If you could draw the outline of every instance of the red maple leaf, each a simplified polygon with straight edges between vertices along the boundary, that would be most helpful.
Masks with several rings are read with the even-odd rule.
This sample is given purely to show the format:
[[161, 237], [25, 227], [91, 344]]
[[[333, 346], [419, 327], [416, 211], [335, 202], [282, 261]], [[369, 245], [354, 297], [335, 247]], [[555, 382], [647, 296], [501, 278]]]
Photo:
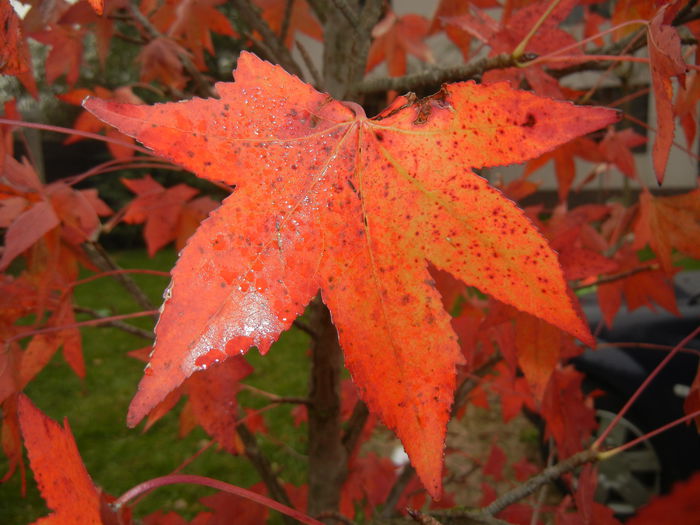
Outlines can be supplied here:
[[633, 273], [654, 261], [648, 261], [644, 264], [639, 261], [636, 251], [625, 245], [613, 258], [618, 264], [618, 271], [623, 274], [630, 272], [629, 276], [615, 281], [599, 284], [597, 290], [599, 304], [605, 321], [608, 326], [612, 326], [613, 321], [621, 306], [623, 297], [626, 301], [628, 311], [632, 311], [643, 306], [649, 307], [652, 311], [656, 311], [655, 303], [672, 313], [679, 315], [674, 290], [669, 279], [669, 273], [661, 270], [651, 269]]
[[[20, 425], [31, 467], [40, 491], [53, 513], [37, 522], [42, 524], [65, 525], [76, 523], [92, 524], [97, 525], [102, 524], [102, 512], [109, 512], [103, 502], [103, 496], [94, 484], [83, 464], [74, 439], [66, 420], [63, 427], [43, 414], [25, 395], [19, 395], [18, 408]], [[123, 522], [115, 516], [115, 523]]]
[[558, 192], [560, 200], [563, 201], [567, 198], [570, 188], [576, 177], [576, 164], [575, 157], [580, 157], [590, 162], [600, 162], [603, 160], [598, 150], [598, 145], [591, 140], [585, 137], [579, 137], [529, 162], [526, 166], [525, 175], [531, 174], [551, 160], [553, 160], [554, 164], [555, 173], [558, 185]]
[[637, 172], [634, 157], [631, 149], [646, 143], [647, 139], [630, 128], [619, 131], [610, 128], [599, 145], [600, 153], [605, 161], [616, 166], [623, 174], [631, 179], [637, 179]]
[[548, 387], [541, 405], [541, 414], [547, 424], [545, 437], [553, 437], [559, 453], [562, 457], [567, 457], [581, 450], [583, 446], [597, 425], [593, 408], [586, 404], [581, 389], [581, 382], [584, 376], [571, 366], [561, 369], [555, 369], [551, 377]]
[[440, 496], [443, 442], [461, 353], [425, 264], [426, 259], [467, 283], [554, 324], [591, 344], [593, 338], [575, 310], [555, 254], [518, 208], [467, 168], [521, 162], [572, 138], [617, 120], [617, 114], [609, 109], [583, 108], [516, 91], [504, 84], [484, 87], [468, 82], [445, 86], [438, 94], [420, 101], [399, 97], [391, 107], [369, 120], [357, 104], [337, 102], [269, 63], [247, 52], [240, 56], [234, 82], [216, 84], [221, 98], [150, 106], [126, 105], [88, 98], [84, 107], [162, 154], [205, 177], [237, 186], [235, 192], [203, 223], [181, 254], [157, 329], [157, 343], [151, 363], [153, 373], [144, 377], [130, 408], [129, 425], [135, 425], [172, 390], [194, 372], [255, 346], [264, 354], [319, 290], [333, 315], [348, 367], [370, 409], [399, 435], [424, 484], [435, 498]]

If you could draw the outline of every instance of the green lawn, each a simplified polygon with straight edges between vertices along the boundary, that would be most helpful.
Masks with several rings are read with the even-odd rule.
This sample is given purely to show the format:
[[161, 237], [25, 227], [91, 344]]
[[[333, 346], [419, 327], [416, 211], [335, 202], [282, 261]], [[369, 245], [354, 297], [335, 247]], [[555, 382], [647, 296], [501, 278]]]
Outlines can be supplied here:
[[[59, 353], [25, 391], [38, 407], [51, 417], [58, 420], [68, 419], [86, 466], [96, 484], [112, 495], [118, 496], [134, 485], [151, 478], [168, 474], [207, 442], [208, 436], [199, 428], [183, 439], [178, 438], [180, 405], [145, 433], [141, 429], [127, 429], [124, 415], [143, 371], [143, 363], [128, 356], [127, 352], [147, 345], [148, 341], [113, 328], [87, 328], [82, 331], [87, 374], [84, 380], [76, 377]], [[302, 396], [306, 393], [308, 337], [299, 331], [289, 331], [263, 358], [254, 350], [248, 356], [256, 371], [246, 382], [256, 387], [282, 395]], [[295, 428], [291, 421], [291, 406], [280, 406], [265, 412], [265, 419], [273, 437], [259, 436], [259, 441], [283, 479], [296, 484], [304, 483], [306, 465], [296, 452], [305, 453], [305, 427]], [[27, 497], [21, 497], [20, 475], [16, 474], [10, 481], [0, 486], [0, 522], [8, 525], [29, 523], [48, 512], [28, 471]], [[209, 476], [245, 487], [258, 481], [257, 475], [243, 458], [237, 458], [211, 447], [182, 472]], [[129, 313], [140, 309], [114, 280], [105, 277], [76, 289], [76, 303], [108, 314]], [[197, 502], [199, 497], [211, 493], [211, 489], [189, 486], [171, 486], [158, 489], [143, 500], [136, 509], [136, 515], [144, 515], [156, 509], [176, 510], [184, 516], [191, 517], [203, 508]], [[116, 258], [122, 267], [169, 270], [176, 258], [173, 251], [162, 251], [152, 260], [142, 250], [119, 253]], [[135, 274], [135, 279], [158, 305], [168, 278]], [[257, 408], [266, 404], [264, 400], [245, 392], [239, 397], [245, 406]], [[144, 328], [152, 329], [151, 319], [145, 318], [132, 322]], [[7, 464], [3, 456], [0, 460], [0, 474], [6, 471]]]

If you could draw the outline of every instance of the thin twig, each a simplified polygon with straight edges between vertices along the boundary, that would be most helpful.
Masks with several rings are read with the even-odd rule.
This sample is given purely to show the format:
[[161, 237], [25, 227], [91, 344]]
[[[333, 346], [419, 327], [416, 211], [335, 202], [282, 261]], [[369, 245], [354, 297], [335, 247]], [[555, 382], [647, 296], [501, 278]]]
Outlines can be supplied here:
[[311, 401], [307, 398], [299, 397], [279, 396], [244, 383], [240, 383], [240, 387], [252, 393], [265, 398], [276, 404], [281, 404], [285, 403], [296, 404], [310, 405]]
[[404, 466], [404, 467], [401, 473], [395, 481], [384, 503], [384, 506], [381, 513], [381, 517], [388, 518], [394, 514], [395, 508], [408, 483], [412, 480], [415, 474], [415, 468], [409, 463]]
[[313, 339], [317, 339], [318, 335], [313, 328], [306, 323], [300, 319], [297, 319], [291, 324], [296, 328], [310, 336]]
[[327, 11], [329, 7], [326, 0], [307, 0], [307, 2], [310, 6], [321, 24], [325, 24], [327, 16]]
[[[245, 453], [247, 457], [260, 476], [267, 488], [271, 497], [275, 500], [289, 507], [293, 506], [291, 501], [283, 486], [279, 482], [271, 467], [269, 460], [262, 453], [258, 445], [257, 440], [254, 435], [245, 424], [239, 422], [236, 426], [236, 430], [244, 445]], [[293, 525], [294, 521], [288, 517], [283, 515], [284, 522], [289, 525]]]
[[553, 0], [548, 7], [543, 13], [520, 43], [516, 47], [512, 53], [515, 58], [518, 59], [524, 54], [526, 47], [542, 25], [547, 19], [562, 0]]
[[123, 314], [101, 318], [55, 326], [48, 326], [41, 328], [28, 330], [11, 337], [2, 341], [5, 349], [9, 348], [12, 343], [17, 340], [36, 335], [58, 332], [70, 329], [98, 326], [121, 320], [130, 319], [152, 315], [158, 311], [145, 311], [127, 314]]
[[597, 461], [598, 455], [598, 451], [592, 449], [582, 451], [546, 469], [499, 497], [489, 505], [481, 509], [481, 513], [492, 516], [500, 512], [510, 505], [528, 496], [533, 493], [541, 486], [554, 480], [584, 464]]
[[344, 0], [332, 0], [332, 2], [335, 6], [343, 15], [349, 23], [353, 28], [357, 28], [359, 22], [356, 14], [351, 8], [349, 4]]
[[323, 91], [325, 90], [323, 80], [320, 73], [316, 67], [308, 51], [301, 41], [297, 39], [296, 41], [296, 45], [301, 55], [304, 62], [312, 77], [313, 81], [315, 85], [319, 90]]
[[[116, 328], [130, 334], [152, 341], [154, 338], [154, 333], [150, 330], [146, 330], [118, 320], [111, 320], [100, 325]], [[89, 315], [95, 319], [104, 319], [108, 317], [96, 310], [89, 308], [75, 305], [74, 310], [79, 313], [83, 313]]]
[[282, 505], [271, 499], [246, 489], [204, 476], [178, 474], [154, 478], [140, 484], [130, 489], [110, 505], [113, 509], [118, 510], [131, 500], [144, 493], [163, 486], [180, 483], [195, 484], [206, 486], [238, 496], [243, 497], [282, 513], [290, 518], [290, 523], [294, 523], [293, 519], [311, 525], [325, 525], [320, 522], [311, 518], [288, 505]]
[[677, 344], [653, 370], [639, 386], [608, 426], [596, 439], [591, 448], [597, 450], [617, 424], [626, 414], [637, 399], [646, 389], [649, 384], [676, 354], [700, 333], [700, 326], [699, 326]]
[[334, 520], [345, 525], [356, 525], [356, 522], [345, 516], [339, 512], [335, 511], [325, 511], [318, 514], [314, 517], [320, 520], [324, 520], [329, 519]]
[[661, 267], [656, 263], [646, 264], [648, 265], [639, 266], [634, 268], [620, 273], [603, 276], [594, 282], [590, 283], [584, 283], [578, 284], [572, 287], [574, 290], [578, 290], [609, 283], [624, 279], [639, 273], [658, 270]]
[[698, 0], [690, 0], [684, 7], [680, 9], [672, 22], [672, 25], [681, 25], [688, 22], [687, 18], [691, 16], [691, 12], [697, 3]]
[[291, 54], [284, 44], [272, 30], [267, 23], [262, 17], [258, 8], [253, 5], [249, 0], [232, 0], [232, 4], [237, 10], [242, 20], [252, 29], [258, 32], [261, 36], [264, 43], [270, 51], [270, 58], [279, 64], [288, 72], [302, 78], [302, 70], [293, 58]]
[[[155, 306], [146, 295], [143, 291], [129, 275], [125, 273], [115, 272], [113, 276], [116, 281], [120, 283], [141, 307], [145, 310], [155, 310]], [[121, 269], [108, 252], [97, 242], [91, 242], [85, 244], [88, 254], [95, 264], [104, 271], [117, 271]], [[158, 313], [156, 312], [153, 317], [158, 320]]]
[[279, 40], [284, 43], [286, 40], [290, 25], [290, 23], [294, 5], [294, 0], [286, 0], [285, 9], [280, 29], [279, 36]]
[[407, 511], [409, 515], [413, 520], [422, 525], [443, 525], [439, 521], [431, 516], [424, 514], [419, 511], [414, 509], [408, 508]]
[[369, 411], [364, 401], [358, 400], [354, 407], [342, 437], [342, 443], [347, 452], [347, 456], [351, 457], [355, 450], [359, 442], [359, 439], [366, 424], [369, 415]]

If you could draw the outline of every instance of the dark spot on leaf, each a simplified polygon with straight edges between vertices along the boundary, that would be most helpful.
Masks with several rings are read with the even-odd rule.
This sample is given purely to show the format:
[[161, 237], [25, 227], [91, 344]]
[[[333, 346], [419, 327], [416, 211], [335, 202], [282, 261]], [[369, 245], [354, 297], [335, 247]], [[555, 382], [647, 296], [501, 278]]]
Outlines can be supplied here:
[[532, 113], [528, 113], [526, 116], [525, 122], [521, 125], [524, 127], [534, 127], [536, 123], [536, 119], [534, 115]]
[[383, 134], [375, 131], [375, 136], [378, 141], [382, 142], [384, 139]]

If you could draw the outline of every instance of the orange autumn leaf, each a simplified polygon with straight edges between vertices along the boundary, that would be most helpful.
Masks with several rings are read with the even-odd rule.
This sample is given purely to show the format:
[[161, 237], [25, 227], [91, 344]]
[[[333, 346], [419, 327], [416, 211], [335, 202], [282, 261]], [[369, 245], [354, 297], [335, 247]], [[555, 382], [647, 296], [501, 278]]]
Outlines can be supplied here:
[[470, 82], [447, 85], [437, 94], [422, 101], [401, 97], [376, 117], [368, 119], [358, 104], [337, 102], [249, 52], [240, 55], [234, 83], [217, 83], [220, 98], [141, 107], [88, 98], [85, 108], [163, 155], [206, 178], [237, 186], [235, 191], [200, 227], [180, 255], [157, 329], [150, 375], [144, 375], [127, 420], [133, 426], [192, 373], [255, 346], [264, 354], [319, 290], [333, 317], [348, 367], [364, 401], [399, 436], [429, 493], [438, 498], [441, 492], [442, 449], [455, 385], [455, 367], [461, 360], [460, 349], [427, 268], [426, 261], [497, 298], [544, 319], [590, 344], [593, 339], [573, 304], [556, 256], [522, 212], [469, 168], [522, 162], [577, 136], [617, 121], [617, 114], [609, 109], [579, 107], [542, 98], [499, 84], [486, 88]]
[[669, 274], [673, 273], [672, 251], [675, 249], [693, 258], [700, 258], [700, 246], [697, 241], [700, 237], [700, 190], [694, 190], [684, 194], [666, 197], [654, 197], [649, 191], [644, 191], [640, 194], [639, 203], [639, 214], [634, 229], [635, 237], [634, 248], [641, 249], [648, 243], [659, 259], [663, 270]]

